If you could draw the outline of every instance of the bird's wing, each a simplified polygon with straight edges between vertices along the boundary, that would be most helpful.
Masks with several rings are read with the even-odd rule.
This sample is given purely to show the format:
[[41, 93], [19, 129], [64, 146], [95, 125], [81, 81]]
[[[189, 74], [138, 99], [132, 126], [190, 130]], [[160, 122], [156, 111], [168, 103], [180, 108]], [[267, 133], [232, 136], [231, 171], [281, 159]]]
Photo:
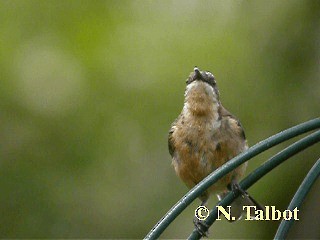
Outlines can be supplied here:
[[233, 126], [237, 133], [244, 139], [246, 139], [245, 132], [244, 134], [244, 130], [239, 120], [227, 110], [222, 106], [221, 106], [219, 110], [220, 110], [220, 114], [221, 118], [227, 120], [229, 124]]
[[170, 130], [169, 129], [168, 140], [168, 146], [170, 155], [173, 157], [175, 149], [174, 141], [172, 137], [173, 134], [176, 128], [176, 123], [178, 119], [178, 117], [172, 124]]

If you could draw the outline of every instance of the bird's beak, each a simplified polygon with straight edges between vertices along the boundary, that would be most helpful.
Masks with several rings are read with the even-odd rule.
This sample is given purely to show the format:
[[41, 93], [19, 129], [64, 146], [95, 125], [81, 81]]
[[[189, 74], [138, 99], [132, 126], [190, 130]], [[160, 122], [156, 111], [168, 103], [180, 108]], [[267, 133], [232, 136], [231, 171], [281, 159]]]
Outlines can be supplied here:
[[200, 79], [201, 78], [201, 74], [199, 68], [195, 67], [194, 66], [194, 71], [195, 75], [194, 78], [196, 79]]

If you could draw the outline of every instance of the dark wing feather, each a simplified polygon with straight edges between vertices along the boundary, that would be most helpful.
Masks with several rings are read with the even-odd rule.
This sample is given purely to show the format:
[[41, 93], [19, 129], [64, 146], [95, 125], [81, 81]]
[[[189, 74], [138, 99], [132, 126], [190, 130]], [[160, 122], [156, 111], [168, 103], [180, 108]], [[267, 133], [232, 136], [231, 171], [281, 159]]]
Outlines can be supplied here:
[[242, 126], [239, 120], [232, 114], [222, 106], [221, 106], [219, 110], [220, 112], [220, 116], [221, 118], [225, 117], [229, 117], [234, 120], [236, 121], [240, 135], [243, 139], [247, 139], [246, 138], [243, 127]]
[[172, 135], [176, 127], [175, 125], [177, 121], [177, 118], [172, 124], [170, 130], [169, 129], [168, 140], [168, 146], [170, 155], [173, 157], [175, 151], [174, 140], [173, 141]]

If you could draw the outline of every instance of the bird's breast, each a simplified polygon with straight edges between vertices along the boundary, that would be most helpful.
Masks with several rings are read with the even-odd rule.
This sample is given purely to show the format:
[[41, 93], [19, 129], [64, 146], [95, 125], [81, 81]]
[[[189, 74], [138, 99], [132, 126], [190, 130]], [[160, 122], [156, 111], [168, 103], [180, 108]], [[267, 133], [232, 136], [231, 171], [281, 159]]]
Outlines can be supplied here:
[[[237, 140], [232, 134], [223, 130], [223, 125], [221, 121], [217, 120], [209, 120], [205, 118], [194, 118], [182, 115], [178, 121], [173, 136], [175, 144], [175, 152], [173, 158], [173, 165], [178, 176], [191, 188], [216, 169], [238, 154], [243, 151], [244, 145]], [[232, 178], [234, 176], [230, 173], [225, 177], [212, 186], [213, 191], [218, 191], [225, 188]]]
[[221, 146], [213, 137], [218, 130], [220, 124], [198, 119], [199, 120], [192, 120], [184, 118], [183, 125], [181, 121], [177, 123], [177, 127], [173, 134], [173, 139], [175, 139], [175, 155], [173, 159], [173, 164], [177, 173], [188, 185], [192, 186], [196, 183], [200, 182], [203, 178], [212, 172], [216, 168], [216, 164], [221, 164], [216, 161], [218, 152], [221, 150]]

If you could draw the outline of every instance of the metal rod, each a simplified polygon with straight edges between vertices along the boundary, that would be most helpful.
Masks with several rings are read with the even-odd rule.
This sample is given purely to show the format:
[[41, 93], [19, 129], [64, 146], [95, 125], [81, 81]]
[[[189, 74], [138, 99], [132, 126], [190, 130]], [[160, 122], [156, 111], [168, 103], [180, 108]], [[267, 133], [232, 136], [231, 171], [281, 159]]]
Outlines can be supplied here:
[[316, 118], [293, 127], [283, 131], [268, 138], [256, 144], [250, 148], [245, 152], [239, 155], [232, 159], [209, 175], [193, 188], [174, 205], [162, 218], [152, 229], [146, 236], [145, 239], [157, 239], [176, 217], [189, 205], [209, 187], [225, 175], [234, 169], [255, 156], [264, 151], [274, 146], [292, 138], [315, 129], [320, 128], [320, 118]]

